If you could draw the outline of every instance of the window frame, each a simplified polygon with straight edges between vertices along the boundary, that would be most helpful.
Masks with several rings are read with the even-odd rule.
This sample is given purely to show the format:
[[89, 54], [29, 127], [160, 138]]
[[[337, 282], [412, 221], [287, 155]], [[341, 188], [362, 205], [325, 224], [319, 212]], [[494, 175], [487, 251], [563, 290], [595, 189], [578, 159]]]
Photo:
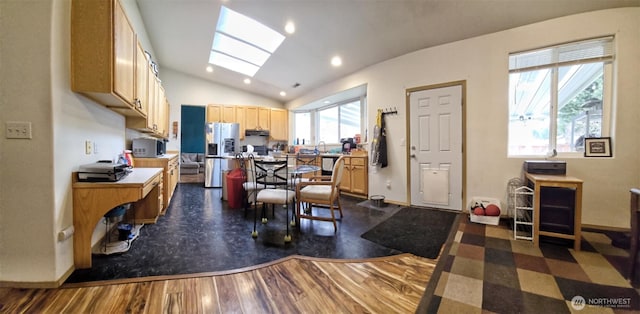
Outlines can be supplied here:
[[[581, 151], [569, 152], [557, 152], [558, 120], [557, 122], [559, 109], [558, 100], [558, 77], [559, 69], [566, 66], [579, 64], [602, 63], [603, 67], [602, 108], [602, 118], [601, 137], [612, 137], [613, 104], [614, 94], [613, 96], [614, 87], [615, 47], [614, 36], [605, 36], [601, 37], [575, 41], [558, 45], [511, 53], [509, 55], [509, 66], [508, 76], [514, 73], [524, 73], [548, 68], [551, 72], [550, 96], [549, 113], [549, 133], [548, 138], [549, 152], [546, 154], [514, 154], [509, 150], [511, 137], [510, 128], [511, 109], [507, 108], [507, 119], [508, 123], [507, 132], [507, 158], [536, 158], [554, 156], [558, 156], [564, 158], [583, 158], [585, 153]], [[512, 57], [550, 49], [556, 49], [566, 47], [578, 47], [580, 44], [598, 41], [608, 41], [609, 46], [605, 47], [611, 49], [606, 51], [604, 57], [595, 57], [577, 58], [576, 60], [564, 61], [553, 61], [541, 64], [512, 68], [515, 63]], [[509, 76], [508, 80], [508, 93], [511, 93], [511, 78]]]
[[[310, 113], [311, 133], [311, 142], [305, 145], [316, 145], [319, 139], [319, 128], [320, 130], [319, 112], [336, 107], [338, 108], [338, 124], [340, 125], [341, 121], [340, 116], [340, 106], [359, 101], [360, 105], [360, 134], [362, 134], [366, 124], [367, 100], [366, 95], [361, 95], [363, 96], [355, 97], [324, 105], [313, 109], [305, 110], [294, 110], [294, 115], [300, 113]], [[336, 142], [326, 142], [327, 145], [340, 145], [339, 139], [344, 137], [340, 133], [340, 128], [338, 128], [338, 133], [339, 137]], [[294, 131], [292, 141], [295, 145], [295, 140], [297, 135]], [[297, 126], [295, 123], [295, 115], [294, 118], [294, 130]], [[303, 140], [300, 139], [300, 146]]]

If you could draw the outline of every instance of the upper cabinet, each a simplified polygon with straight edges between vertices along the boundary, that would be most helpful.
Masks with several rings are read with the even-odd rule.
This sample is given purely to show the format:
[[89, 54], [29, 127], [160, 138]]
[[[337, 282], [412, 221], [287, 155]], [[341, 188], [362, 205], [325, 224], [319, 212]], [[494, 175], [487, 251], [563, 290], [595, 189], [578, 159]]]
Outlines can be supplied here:
[[248, 106], [224, 105], [210, 104], [206, 106], [206, 122], [211, 123], [219, 122], [226, 123], [239, 123], [240, 139], [245, 139], [245, 130], [270, 130], [270, 140], [284, 141], [288, 140], [288, 111], [285, 109], [272, 108], [268, 107]]
[[236, 113], [236, 106], [225, 106], [221, 105], [209, 104], [206, 108], [206, 121], [210, 123], [220, 122], [225, 123], [233, 123], [237, 122]]
[[273, 140], [284, 141], [288, 140], [288, 111], [285, 109], [274, 109], [272, 108], [270, 112], [270, 139]]
[[245, 130], [270, 130], [270, 107], [245, 107]]
[[[167, 102], [162, 89], [145, 55], [143, 47], [139, 43], [133, 28], [118, 0], [99, 0], [91, 1], [73, 0], [71, 8], [71, 87], [74, 92], [81, 93], [101, 104], [126, 116], [126, 126], [159, 137], [164, 137], [163, 130], [168, 130], [168, 125], [164, 125], [164, 116], [161, 122], [156, 112], [166, 111]], [[161, 89], [163, 95], [159, 95]]]

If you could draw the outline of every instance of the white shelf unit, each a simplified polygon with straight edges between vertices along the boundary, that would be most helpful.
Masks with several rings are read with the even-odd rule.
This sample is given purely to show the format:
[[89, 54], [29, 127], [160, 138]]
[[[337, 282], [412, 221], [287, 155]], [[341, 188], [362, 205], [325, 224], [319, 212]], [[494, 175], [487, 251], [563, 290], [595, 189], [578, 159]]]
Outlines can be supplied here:
[[513, 197], [514, 197], [514, 209], [513, 218], [514, 238], [517, 240], [527, 240], [532, 241], [534, 234], [534, 212], [533, 202], [534, 190], [526, 186], [522, 186], [515, 189]]

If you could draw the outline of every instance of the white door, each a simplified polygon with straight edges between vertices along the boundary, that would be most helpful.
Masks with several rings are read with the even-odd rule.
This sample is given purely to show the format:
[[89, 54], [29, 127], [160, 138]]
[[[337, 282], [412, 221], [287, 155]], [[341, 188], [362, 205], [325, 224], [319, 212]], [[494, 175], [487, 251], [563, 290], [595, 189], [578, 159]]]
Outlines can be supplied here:
[[424, 206], [457, 210], [462, 210], [462, 85], [452, 86], [410, 92], [410, 146], [409, 151], [410, 157], [411, 205]]

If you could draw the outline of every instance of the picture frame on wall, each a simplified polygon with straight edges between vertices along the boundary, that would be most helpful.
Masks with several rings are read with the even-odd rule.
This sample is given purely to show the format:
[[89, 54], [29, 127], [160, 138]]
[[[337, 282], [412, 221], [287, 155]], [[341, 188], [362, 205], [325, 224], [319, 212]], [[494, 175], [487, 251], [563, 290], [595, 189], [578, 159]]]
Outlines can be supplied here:
[[611, 144], [611, 137], [597, 137], [595, 138], [585, 138], [585, 146], [584, 157], [612, 157]]

